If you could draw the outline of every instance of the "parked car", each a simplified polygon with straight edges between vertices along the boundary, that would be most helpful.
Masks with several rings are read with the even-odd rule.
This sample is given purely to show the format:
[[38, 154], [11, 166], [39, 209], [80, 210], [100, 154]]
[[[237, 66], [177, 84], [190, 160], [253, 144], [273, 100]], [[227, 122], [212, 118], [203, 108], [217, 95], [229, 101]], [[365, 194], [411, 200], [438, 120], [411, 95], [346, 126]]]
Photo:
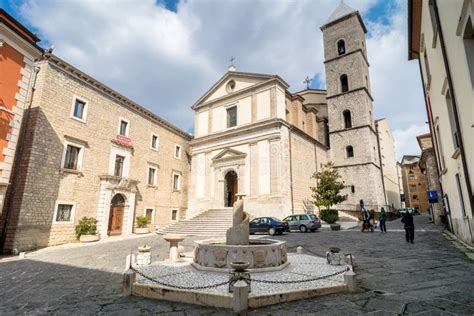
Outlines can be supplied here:
[[287, 223], [281, 221], [273, 217], [259, 217], [254, 219], [249, 223], [250, 227], [250, 234], [253, 234], [259, 232], [267, 233], [271, 235], [279, 234], [280, 236], [284, 232], [288, 230]]
[[299, 214], [295, 215], [291, 215], [287, 217], [283, 220], [284, 222], [288, 223], [290, 231], [293, 230], [298, 230], [304, 233], [308, 231], [309, 230], [313, 232], [320, 228], [321, 227], [321, 223], [319, 219], [313, 214]]
[[398, 217], [402, 217], [406, 212], [411, 211], [412, 213], [412, 215], [418, 215], [420, 214], [418, 210], [414, 208], [401, 208], [403, 209], [398, 209], [397, 211]]

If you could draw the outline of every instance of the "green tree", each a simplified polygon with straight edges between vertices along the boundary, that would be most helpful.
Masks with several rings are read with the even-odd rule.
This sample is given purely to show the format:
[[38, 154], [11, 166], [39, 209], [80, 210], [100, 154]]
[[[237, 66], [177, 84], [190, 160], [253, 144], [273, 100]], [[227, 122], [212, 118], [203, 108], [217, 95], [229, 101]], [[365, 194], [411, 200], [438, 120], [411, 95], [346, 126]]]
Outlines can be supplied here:
[[336, 169], [334, 169], [334, 162], [328, 162], [321, 165], [321, 171], [314, 173], [312, 177], [317, 180], [317, 186], [309, 188], [313, 191], [314, 204], [318, 206], [323, 206], [329, 209], [332, 205], [340, 203], [347, 200], [347, 195], [341, 195], [340, 191], [346, 187], [344, 181], [341, 180], [341, 176]]

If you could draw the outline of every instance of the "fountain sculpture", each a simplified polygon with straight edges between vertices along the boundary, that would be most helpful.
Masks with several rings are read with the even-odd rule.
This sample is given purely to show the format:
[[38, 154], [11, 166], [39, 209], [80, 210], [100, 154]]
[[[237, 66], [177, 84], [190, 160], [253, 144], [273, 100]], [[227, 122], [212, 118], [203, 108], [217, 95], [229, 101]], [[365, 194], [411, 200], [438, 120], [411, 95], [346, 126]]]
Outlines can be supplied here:
[[232, 269], [232, 262], [249, 262], [249, 271], [269, 271], [282, 269], [288, 265], [286, 241], [282, 241], [269, 239], [249, 239], [249, 215], [243, 209], [243, 195], [239, 195], [238, 201], [234, 203], [233, 210], [233, 226], [227, 230], [226, 240], [216, 239], [210, 239], [195, 242], [196, 246], [194, 252], [193, 266], [199, 270], [222, 271], [225, 269], [229, 271]]
[[171, 243], [171, 259], [142, 266], [131, 265], [132, 255], [127, 258], [127, 270], [124, 275], [124, 294], [223, 308], [231, 308], [236, 312], [242, 312], [249, 308], [255, 308], [298, 299], [302, 299], [356, 289], [355, 274], [351, 271], [345, 272], [350, 268], [338, 260], [337, 265], [326, 264], [326, 258], [304, 254], [303, 248], [299, 246], [298, 253], [287, 255], [287, 246], [285, 241], [266, 239], [249, 239], [249, 215], [245, 212], [243, 199], [241, 195], [233, 208], [233, 226], [227, 230], [226, 239], [212, 239], [196, 241], [193, 258], [187, 256], [177, 259], [177, 240], [184, 238], [179, 236], [165, 236]]

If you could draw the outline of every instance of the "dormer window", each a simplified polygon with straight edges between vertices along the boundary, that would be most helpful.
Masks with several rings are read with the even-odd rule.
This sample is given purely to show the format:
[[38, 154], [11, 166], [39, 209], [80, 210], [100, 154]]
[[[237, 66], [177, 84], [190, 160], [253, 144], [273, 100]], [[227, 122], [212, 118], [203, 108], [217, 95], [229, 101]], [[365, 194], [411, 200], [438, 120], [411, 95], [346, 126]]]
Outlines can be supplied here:
[[341, 39], [337, 43], [337, 48], [338, 54], [339, 56], [345, 54], [346, 51], [345, 46], [345, 41]]

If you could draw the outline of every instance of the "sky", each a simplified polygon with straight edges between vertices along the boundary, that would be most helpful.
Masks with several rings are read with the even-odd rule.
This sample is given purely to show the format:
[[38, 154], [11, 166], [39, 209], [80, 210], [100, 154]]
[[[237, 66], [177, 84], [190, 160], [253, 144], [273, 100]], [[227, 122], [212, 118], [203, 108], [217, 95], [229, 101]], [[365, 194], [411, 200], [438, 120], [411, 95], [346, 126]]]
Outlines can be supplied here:
[[[177, 0], [109, 0], [0, 0], [0, 5], [41, 38], [40, 46], [47, 48], [54, 45], [54, 54], [184, 130], [193, 133], [194, 114], [190, 107], [202, 95], [226, 72], [232, 56], [238, 71], [277, 74], [290, 84], [290, 91], [295, 92], [305, 88], [303, 81], [306, 76], [313, 78], [311, 88], [325, 88], [325, 80], [322, 35], [320, 28], [339, 4], [341, 0]], [[368, 29], [367, 41], [375, 119], [387, 118], [392, 130], [399, 160], [404, 154], [420, 154], [416, 136], [428, 132], [422, 89], [417, 61], [407, 61], [407, 6], [405, 0], [343, 0], [346, 4], [360, 12]]]

